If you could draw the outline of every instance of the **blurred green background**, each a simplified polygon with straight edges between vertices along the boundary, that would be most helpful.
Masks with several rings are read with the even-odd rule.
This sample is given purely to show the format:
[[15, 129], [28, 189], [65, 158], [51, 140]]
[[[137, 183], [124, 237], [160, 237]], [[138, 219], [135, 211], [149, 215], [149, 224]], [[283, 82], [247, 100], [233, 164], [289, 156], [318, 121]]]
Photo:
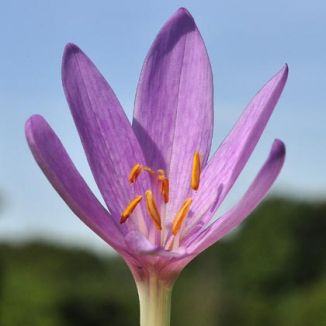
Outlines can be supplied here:
[[[256, 210], [252, 217], [247, 220], [241, 228], [202, 254], [186, 268], [177, 282], [173, 293], [172, 314], [172, 325], [243, 326], [263, 325], [268, 326], [320, 326], [326, 324], [326, 203], [312, 203], [276, 198], [267, 201]], [[87, 251], [70, 249], [36, 242], [19, 246], [0, 244], [0, 325], [11, 326], [24, 325], [28, 326], [87, 325], [99, 326], [103, 325], [130, 326], [138, 324], [138, 310], [136, 289], [129, 271], [120, 258], [115, 256], [99, 256]]]

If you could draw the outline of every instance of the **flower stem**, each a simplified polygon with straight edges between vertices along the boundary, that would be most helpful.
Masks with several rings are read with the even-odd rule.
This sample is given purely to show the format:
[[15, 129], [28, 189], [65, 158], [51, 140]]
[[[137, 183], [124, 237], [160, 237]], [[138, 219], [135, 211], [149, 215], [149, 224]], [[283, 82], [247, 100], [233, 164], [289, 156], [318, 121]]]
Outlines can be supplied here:
[[140, 306], [140, 326], [170, 326], [170, 319], [171, 297], [173, 284], [160, 280], [154, 272], [146, 281], [137, 282], [137, 286], [139, 298]]

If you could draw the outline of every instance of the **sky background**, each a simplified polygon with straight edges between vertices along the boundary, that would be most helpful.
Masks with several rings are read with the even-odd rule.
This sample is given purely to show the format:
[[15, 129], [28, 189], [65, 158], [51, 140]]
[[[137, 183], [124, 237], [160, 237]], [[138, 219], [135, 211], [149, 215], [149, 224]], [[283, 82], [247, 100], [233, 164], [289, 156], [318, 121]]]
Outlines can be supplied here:
[[96, 194], [99, 194], [89, 169], [62, 90], [60, 73], [63, 48], [68, 41], [79, 45], [96, 64], [113, 88], [131, 119], [135, 91], [140, 70], [147, 51], [160, 28], [173, 12], [181, 6], [186, 7], [194, 17], [205, 41], [212, 64], [215, 90], [215, 122], [213, 150], [215, 150], [251, 98], [267, 80], [287, 62], [290, 70], [287, 86], [268, 126], [250, 161], [221, 211], [234, 204], [245, 190], [268, 154], [273, 138], [281, 138], [287, 145], [287, 157], [285, 166], [271, 193], [318, 200], [326, 199], [326, 127], [326, 91], [326, 47], [325, 42], [326, 18], [326, 2], [322, 0], [300, 1], [231, 1], [63, 1], [1, 1], [0, 37], [1, 41], [0, 62], [0, 192], [3, 204], [0, 210], [0, 240], [21, 241], [35, 237], [57, 242], [84, 246], [98, 250], [104, 249], [106, 245], [82, 224], [70, 211], [49, 184], [34, 161], [25, 141], [23, 124], [30, 115], [38, 113], [45, 117], [60, 137], [78, 168]]

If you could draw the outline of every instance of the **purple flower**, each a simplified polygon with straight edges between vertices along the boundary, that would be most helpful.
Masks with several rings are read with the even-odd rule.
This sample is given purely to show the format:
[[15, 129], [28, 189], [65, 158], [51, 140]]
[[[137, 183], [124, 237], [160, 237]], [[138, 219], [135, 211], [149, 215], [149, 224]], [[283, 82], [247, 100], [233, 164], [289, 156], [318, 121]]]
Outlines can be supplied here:
[[211, 67], [204, 43], [192, 17], [185, 9], [179, 9], [162, 28], [149, 51], [141, 73], [136, 96], [133, 121], [131, 125], [112, 89], [91, 61], [77, 46], [70, 44], [66, 46], [63, 58], [62, 76], [65, 93], [91, 169], [107, 207], [103, 207], [82, 178], [55, 133], [40, 115], [33, 116], [26, 122], [26, 136], [34, 157], [53, 186], [76, 215], [124, 258], [138, 283], [144, 282], [154, 274], [160, 280], [171, 284], [186, 264], [202, 251], [220, 239], [241, 223], [262, 200], [279, 173], [285, 159], [285, 146], [279, 139], [274, 141], [269, 156], [252, 183], [237, 205], [218, 219], [212, 219], [245, 165], [261, 135], [284, 87], [289, 69], [285, 65], [253, 98], [232, 130], [209, 160], [213, 128], [213, 88]]

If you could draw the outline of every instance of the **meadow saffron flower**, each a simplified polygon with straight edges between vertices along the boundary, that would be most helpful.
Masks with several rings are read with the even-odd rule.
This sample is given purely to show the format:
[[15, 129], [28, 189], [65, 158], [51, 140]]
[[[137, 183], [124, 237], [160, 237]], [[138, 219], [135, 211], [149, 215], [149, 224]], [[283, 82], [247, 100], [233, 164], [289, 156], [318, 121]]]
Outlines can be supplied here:
[[77, 216], [122, 256], [132, 272], [138, 288], [141, 308], [141, 325], [169, 325], [170, 315], [170, 295], [173, 284], [180, 272], [194, 257], [235, 228], [248, 216], [264, 197], [279, 173], [285, 159], [285, 148], [281, 140], [275, 140], [271, 148], [270, 154], [247, 191], [236, 205], [218, 219], [212, 219], [245, 165], [261, 135], [285, 85], [288, 69], [285, 65], [253, 98], [232, 130], [209, 160], [213, 128], [213, 88], [211, 67], [204, 43], [192, 17], [187, 10], [180, 8], [162, 28], [149, 51], [141, 73], [136, 96], [133, 123], [129, 122], [114, 92], [92, 62], [76, 45], [68, 44], [63, 55], [62, 76], [64, 90], [92, 172], [107, 207], [103, 207], [80, 175], [57, 136], [44, 119], [38, 115], [33, 116], [26, 122], [26, 137], [35, 159], [53, 186]]

